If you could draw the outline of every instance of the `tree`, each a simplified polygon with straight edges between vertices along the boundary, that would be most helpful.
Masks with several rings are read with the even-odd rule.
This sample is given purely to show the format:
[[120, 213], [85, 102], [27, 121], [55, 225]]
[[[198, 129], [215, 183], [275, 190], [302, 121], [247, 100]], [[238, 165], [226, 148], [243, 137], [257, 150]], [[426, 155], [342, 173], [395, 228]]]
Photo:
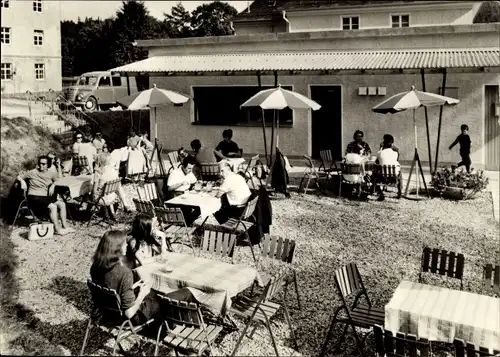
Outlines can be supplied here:
[[171, 8], [171, 14], [163, 13], [166, 18], [166, 22], [170, 24], [171, 30], [171, 37], [177, 38], [182, 37], [188, 37], [192, 36], [191, 20], [192, 20], [190, 13], [183, 6], [180, 2]]
[[473, 23], [485, 23], [500, 22], [500, 1], [484, 1], [481, 5], [474, 19]]
[[228, 20], [229, 19], [237, 14], [237, 10], [226, 2], [215, 1], [211, 3], [198, 6], [191, 14], [191, 24], [195, 37], [231, 35], [235, 33], [232, 29]]

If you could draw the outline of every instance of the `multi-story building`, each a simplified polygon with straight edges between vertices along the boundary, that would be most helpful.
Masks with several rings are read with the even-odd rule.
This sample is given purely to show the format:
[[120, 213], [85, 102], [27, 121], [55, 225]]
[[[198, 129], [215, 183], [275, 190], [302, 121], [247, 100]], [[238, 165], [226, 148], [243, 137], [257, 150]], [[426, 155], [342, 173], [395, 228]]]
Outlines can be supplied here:
[[61, 34], [60, 30], [61, 14], [60, 1], [35, 0], [31, 1], [11, 0], [1, 0], [1, 94], [24, 93], [28, 90], [32, 92], [46, 92], [50, 89], [57, 91], [61, 90], [62, 84], [61, 45]]
[[400, 150], [400, 161], [412, 161], [415, 144], [411, 111], [390, 115], [374, 114], [372, 108], [393, 94], [410, 90], [411, 86], [428, 92], [444, 94], [461, 100], [457, 106], [441, 109], [437, 107], [416, 111], [420, 160], [434, 162], [436, 152], [440, 162], [450, 163], [459, 160], [458, 152], [448, 150], [463, 124], [468, 124], [473, 145], [471, 156], [475, 168], [499, 169], [500, 137], [499, 113], [500, 53], [500, 23], [475, 24], [474, 19], [482, 2], [460, 1], [413, 1], [357, 0], [279, 1], [257, 0], [233, 19], [234, 36], [136, 41], [139, 45], [149, 51], [149, 58], [114, 69], [123, 74], [149, 73], [151, 84], [188, 94], [194, 99], [182, 108], [167, 106], [157, 108], [158, 135], [165, 145], [173, 149], [187, 145], [194, 137], [213, 145], [220, 140], [222, 130], [231, 127], [237, 141], [246, 153], [264, 153], [262, 125], [270, 126], [274, 113], [268, 111], [240, 109], [240, 105], [260, 89], [280, 85], [312, 98], [323, 107], [315, 112], [284, 109], [280, 113], [280, 149], [287, 156], [307, 154], [318, 158], [320, 150], [331, 149], [336, 159], [342, 158], [355, 130], [364, 130], [366, 140], [375, 152], [386, 132], [393, 135]]

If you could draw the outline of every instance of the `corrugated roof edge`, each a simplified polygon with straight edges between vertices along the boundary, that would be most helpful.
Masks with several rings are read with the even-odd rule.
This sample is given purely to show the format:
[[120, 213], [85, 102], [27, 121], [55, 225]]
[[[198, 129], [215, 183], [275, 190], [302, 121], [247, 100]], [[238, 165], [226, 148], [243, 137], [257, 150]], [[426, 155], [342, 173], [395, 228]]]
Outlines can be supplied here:
[[371, 29], [351, 31], [337, 31], [339, 30], [281, 33], [258, 34], [246, 35], [236, 35], [171, 39], [137, 40], [137, 46], [142, 47], [167, 47], [193, 45], [225, 44], [247, 42], [262, 42], [285, 41], [307, 40], [335, 38], [353, 38], [370, 37], [395, 36], [429, 35], [453, 33], [486, 32], [500, 31], [500, 23], [487, 23], [485, 24], [456, 25], [396, 28]]

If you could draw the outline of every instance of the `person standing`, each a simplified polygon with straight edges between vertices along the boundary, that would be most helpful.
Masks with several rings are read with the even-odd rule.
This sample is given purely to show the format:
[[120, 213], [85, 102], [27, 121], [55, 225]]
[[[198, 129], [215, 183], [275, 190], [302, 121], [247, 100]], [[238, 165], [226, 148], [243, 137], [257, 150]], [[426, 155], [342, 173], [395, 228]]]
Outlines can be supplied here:
[[468, 173], [470, 172], [471, 161], [470, 157], [471, 145], [471, 140], [468, 134], [469, 127], [465, 124], [462, 124], [460, 130], [461, 128], [461, 134], [459, 134], [453, 143], [448, 147], [450, 151], [456, 144], [460, 144], [459, 152], [462, 159], [462, 161], [457, 164], [457, 167], [465, 166]]
[[101, 132], [97, 132], [95, 138], [92, 142], [92, 144], [96, 149], [97, 154], [100, 154], [103, 150], [103, 148], [106, 142], [104, 138], [103, 139], [102, 134]]

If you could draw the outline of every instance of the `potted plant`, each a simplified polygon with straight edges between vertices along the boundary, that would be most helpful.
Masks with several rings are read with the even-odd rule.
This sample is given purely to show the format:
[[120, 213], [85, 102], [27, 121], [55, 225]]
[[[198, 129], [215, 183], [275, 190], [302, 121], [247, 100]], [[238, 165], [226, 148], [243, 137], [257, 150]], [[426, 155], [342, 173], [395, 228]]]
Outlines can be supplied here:
[[475, 171], [473, 168], [469, 174], [464, 170], [449, 169], [445, 167], [438, 170], [432, 174], [432, 178], [430, 184], [437, 191], [441, 197], [445, 197], [457, 199], [471, 199], [479, 192], [483, 190], [487, 187], [489, 181], [482, 170]]

